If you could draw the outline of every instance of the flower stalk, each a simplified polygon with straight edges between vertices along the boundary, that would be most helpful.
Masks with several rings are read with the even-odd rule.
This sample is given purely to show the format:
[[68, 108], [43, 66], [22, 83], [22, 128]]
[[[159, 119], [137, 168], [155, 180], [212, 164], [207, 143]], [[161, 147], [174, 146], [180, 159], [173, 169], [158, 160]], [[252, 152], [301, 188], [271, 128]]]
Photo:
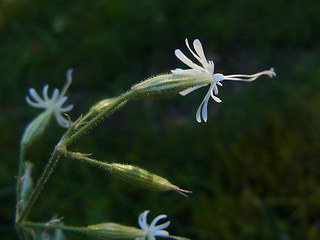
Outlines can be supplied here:
[[71, 159], [78, 159], [85, 162], [98, 167], [103, 168], [113, 175], [126, 182], [136, 186], [160, 192], [169, 191], [173, 190], [181, 194], [186, 197], [188, 197], [187, 193], [188, 194], [192, 193], [192, 191], [182, 189], [171, 183], [166, 179], [150, 172], [141, 168], [134, 166], [126, 164], [112, 163], [103, 162], [87, 157], [91, 154], [85, 154], [77, 152], [73, 152], [62, 150], [61, 154]]

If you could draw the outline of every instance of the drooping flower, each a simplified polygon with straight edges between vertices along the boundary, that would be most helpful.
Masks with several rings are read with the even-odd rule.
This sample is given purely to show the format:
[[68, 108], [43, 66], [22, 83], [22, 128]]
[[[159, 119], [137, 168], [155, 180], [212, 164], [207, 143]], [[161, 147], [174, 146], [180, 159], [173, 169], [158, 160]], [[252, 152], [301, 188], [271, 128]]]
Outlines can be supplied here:
[[170, 221], [164, 223], [156, 226], [157, 223], [161, 220], [167, 217], [166, 215], [160, 215], [155, 218], [151, 223], [150, 226], [147, 222], [147, 215], [151, 211], [147, 210], [145, 211], [139, 215], [138, 223], [142, 230], [146, 232], [146, 237], [139, 238], [135, 238], [135, 240], [153, 240], [157, 239], [154, 237], [163, 237], [180, 240], [185, 239], [187, 238], [185, 238], [169, 235], [168, 231], [163, 230], [165, 229], [170, 225]]
[[[202, 66], [196, 64], [182, 53], [181, 49], [175, 49], [175, 56], [185, 64], [191, 68], [189, 69], [182, 69], [178, 68], [170, 72], [176, 75], [187, 75], [192, 76], [207, 77], [211, 79], [210, 87], [205, 97], [199, 107], [196, 114], [196, 118], [198, 122], [201, 122], [201, 117], [206, 123], [207, 119], [207, 108], [210, 95], [216, 102], [220, 103], [222, 101], [216, 95], [218, 95], [218, 86], [222, 86], [221, 81], [225, 80], [246, 81], [253, 81], [257, 78], [262, 75], [266, 75], [270, 77], [277, 76], [272, 67], [270, 70], [263, 71], [252, 75], [244, 75], [240, 74], [230, 75], [224, 75], [220, 73], [214, 73], [214, 65], [213, 61], [207, 61], [203, 49], [201, 42], [197, 39], [194, 40], [193, 45], [195, 52], [190, 48], [189, 44], [187, 38], [185, 41], [187, 47], [191, 53], [199, 62]], [[203, 84], [205, 85], [200, 85], [189, 88], [180, 92], [181, 95], [184, 96], [195, 90], [210, 84]]]
[[42, 94], [43, 98], [41, 98], [35, 90], [34, 88], [30, 88], [29, 90], [29, 94], [33, 100], [30, 99], [28, 95], [26, 98], [26, 102], [33, 107], [38, 108], [42, 108], [49, 112], [50, 114], [54, 114], [55, 118], [57, 122], [61, 127], [68, 128], [71, 122], [63, 117], [64, 112], [68, 112], [73, 109], [73, 105], [70, 105], [63, 107], [64, 103], [67, 101], [68, 97], [64, 96], [66, 92], [72, 81], [72, 69], [67, 70], [67, 81], [61, 92], [61, 94], [57, 88], [54, 89], [52, 94], [50, 98], [48, 95], [48, 90], [49, 86], [45, 85], [42, 90]]

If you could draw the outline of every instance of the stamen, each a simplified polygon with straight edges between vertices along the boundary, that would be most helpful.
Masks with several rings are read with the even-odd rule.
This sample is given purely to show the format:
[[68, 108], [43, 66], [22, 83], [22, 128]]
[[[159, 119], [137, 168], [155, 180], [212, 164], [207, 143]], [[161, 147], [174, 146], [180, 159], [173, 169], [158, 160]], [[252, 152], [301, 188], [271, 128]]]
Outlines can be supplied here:
[[175, 191], [188, 198], [189, 196], [186, 194], [192, 194], [193, 192], [188, 190], [184, 190], [179, 188], [177, 189], [175, 189]]
[[272, 78], [272, 77], [276, 76], [276, 73], [275, 73], [273, 68], [272, 68], [269, 70], [264, 71], [251, 75], [241, 75], [243, 74], [230, 75], [224, 76], [225, 78], [223, 79], [228, 80], [242, 81], [246, 81], [248, 82], [253, 81], [258, 78], [258, 77], [262, 75], [266, 75]]

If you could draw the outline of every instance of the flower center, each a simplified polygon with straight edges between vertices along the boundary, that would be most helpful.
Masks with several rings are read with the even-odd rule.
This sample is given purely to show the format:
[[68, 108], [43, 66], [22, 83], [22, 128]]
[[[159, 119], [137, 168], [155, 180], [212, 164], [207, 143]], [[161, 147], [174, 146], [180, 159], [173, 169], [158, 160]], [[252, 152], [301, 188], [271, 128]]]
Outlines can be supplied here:
[[219, 82], [224, 80], [224, 75], [219, 73], [217, 73], [213, 75], [213, 81], [214, 83]]

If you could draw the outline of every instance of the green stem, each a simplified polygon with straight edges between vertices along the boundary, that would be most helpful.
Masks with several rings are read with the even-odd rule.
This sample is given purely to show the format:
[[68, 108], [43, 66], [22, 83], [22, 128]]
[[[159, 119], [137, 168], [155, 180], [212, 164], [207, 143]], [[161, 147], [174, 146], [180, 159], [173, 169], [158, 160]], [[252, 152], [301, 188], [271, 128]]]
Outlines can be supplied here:
[[55, 150], [54, 150], [45, 169], [42, 174], [37, 183], [29, 199], [28, 200], [26, 205], [21, 214], [18, 218], [16, 222], [17, 225], [19, 225], [24, 221], [39, 195], [48, 179], [53, 171], [60, 157], [60, 154]]
[[70, 159], [78, 159], [87, 163], [101, 167], [103, 163], [106, 166], [110, 166], [110, 164], [106, 162], [99, 161], [85, 156], [86, 155], [81, 153], [75, 152], [66, 151], [62, 153], [67, 157]]
[[130, 92], [127, 92], [118, 97], [114, 102], [110, 103], [102, 112], [98, 114], [72, 135], [68, 137], [63, 141], [62, 145], [67, 146], [76, 139], [82, 134], [84, 133], [95, 125], [100, 121], [106, 116], [114, 110], [122, 103], [130, 99], [130, 98], [133, 94], [133, 91], [128, 91]]
[[83, 227], [71, 226], [67, 226], [60, 224], [52, 224], [52, 225], [47, 223], [37, 222], [31, 222], [27, 221], [23, 223], [24, 228], [25, 227], [34, 228], [52, 228], [65, 230], [74, 231], [78, 231], [83, 229]]
[[[88, 130], [94, 126], [106, 116], [113, 111], [122, 103], [130, 99], [134, 92], [132, 91], [128, 91], [120, 96], [113, 102], [109, 105], [100, 113], [84, 125], [77, 131], [70, 136], [60, 141], [52, 154], [46, 167], [38, 181], [27, 203], [20, 216], [18, 216], [16, 220], [16, 224], [19, 225], [25, 220], [29, 212], [33, 206], [40, 193], [44, 186], [54, 169], [60, 157], [62, 152], [60, 149], [64, 149], [71, 143], [80, 136]], [[19, 168], [19, 175], [23, 170], [23, 166]], [[20, 161], [24, 160], [24, 148], [23, 150], [23, 154]]]

